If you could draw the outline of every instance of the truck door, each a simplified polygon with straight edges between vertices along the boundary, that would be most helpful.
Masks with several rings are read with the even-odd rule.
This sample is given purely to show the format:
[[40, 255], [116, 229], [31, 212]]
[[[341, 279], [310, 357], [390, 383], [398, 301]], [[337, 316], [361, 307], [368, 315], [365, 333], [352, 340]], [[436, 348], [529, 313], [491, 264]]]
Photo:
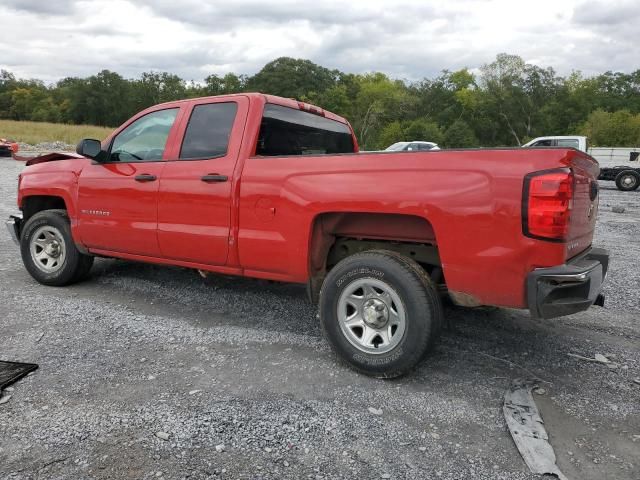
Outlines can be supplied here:
[[185, 261], [213, 265], [222, 265], [226, 263], [229, 247], [232, 199], [234, 188], [233, 176], [241, 144], [249, 103], [248, 97], [239, 97], [234, 98], [197, 100], [190, 105], [179, 130], [184, 133], [181, 142], [176, 142], [175, 148], [165, 166], [160, 181], [158, 216], [158, 239], [162, 257]]
[[78, 187], [79, 233], [83, 244], [89, 248], [156, 257], [160, 254], [157, 235], [157, 211], [159, 180], [165, 163], [163, 159], [168, 138], [175, 133], [174, 124], [180, 108], [169, 108], [150, 112], [134, 120], [114, 137], [110, 146], [106, 162], [87, 165], [80, 175]]

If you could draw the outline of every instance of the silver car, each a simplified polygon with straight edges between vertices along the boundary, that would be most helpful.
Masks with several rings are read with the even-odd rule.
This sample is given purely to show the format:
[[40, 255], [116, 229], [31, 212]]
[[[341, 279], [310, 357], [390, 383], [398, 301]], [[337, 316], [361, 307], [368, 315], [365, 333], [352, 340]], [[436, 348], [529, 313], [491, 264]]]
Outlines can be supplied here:
[[396, 142], [384, 150], [387, 151], [416, 151], [437, 150], [441, 150], [436, 143], [425, 141], [404, 141], [402, 142]]

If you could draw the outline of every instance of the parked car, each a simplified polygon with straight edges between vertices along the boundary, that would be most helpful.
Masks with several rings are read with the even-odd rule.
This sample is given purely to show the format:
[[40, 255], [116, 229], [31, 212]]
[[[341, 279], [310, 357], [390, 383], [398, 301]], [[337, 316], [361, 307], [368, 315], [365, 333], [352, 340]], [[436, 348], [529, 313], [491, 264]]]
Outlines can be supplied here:
[[600, 166], [599, 180], [614, 181], [618, 189], [624, 191], [637, 190], [640, 186], [640, 148], [614, 147], [590, 147], [586, 136], [553, 136], [549, 137], [537, 137], [522, 147], [570, 147], [578, 149], [587, 153], [597, 160]]
[[0, 157], [9, 157], [18, 152], [19, 148], [18, 143], [11, 140], [3, 139], [5, 138], [0, 138]]
[[437, 150], [441, 150], [436, 143], [424, 141], [412, 141], [410, 142], [397, 142], [386, 148], [385, 151], [416, 151]]
[[506, 149], [431, 151], [427, 162], [422, 151], [361, 153], [349, 122], [323, 109], [290, 99], [252, 93], [184, 100], [157, 105], [135, 115], [103, 141], [84, 139], [73, 154], [54, 153], [31, 159], [19, 177], [17, 203], [22, 213], [12, 215], [7, 223], [28, 272], [43, 285], [64, 286], [85, 278], [96, 256], [180, 266], [198, 270], [305, 284], [311, 300], [319, 302], [319, 319], [327, 339], [339, 356], [358, 371], [378, 377], [396, 377], [416, 365], [436, 342], [443, 322], [442, 296], [464, 307], [488, 305], [528, 309], [535, 318], [551, 318], [582, 311], [602, 301], [601, 286], [607, 272], [608, 252], [592, 247], [598, 200], [596, 161], [576, 149]]

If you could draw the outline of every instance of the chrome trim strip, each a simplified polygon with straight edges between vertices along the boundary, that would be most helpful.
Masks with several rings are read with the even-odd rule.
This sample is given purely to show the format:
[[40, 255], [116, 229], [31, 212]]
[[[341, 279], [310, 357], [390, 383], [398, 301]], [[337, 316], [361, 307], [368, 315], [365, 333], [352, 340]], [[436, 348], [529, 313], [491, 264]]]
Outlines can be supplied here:
[[558, 283], [582, 283], [586, 282], [589, 278], [591, 274], [599, 265], [596, 265], [588, 270], [579, 273], [571, 274], [561, 274], [541, 275], [538, 280], [554, 281]]

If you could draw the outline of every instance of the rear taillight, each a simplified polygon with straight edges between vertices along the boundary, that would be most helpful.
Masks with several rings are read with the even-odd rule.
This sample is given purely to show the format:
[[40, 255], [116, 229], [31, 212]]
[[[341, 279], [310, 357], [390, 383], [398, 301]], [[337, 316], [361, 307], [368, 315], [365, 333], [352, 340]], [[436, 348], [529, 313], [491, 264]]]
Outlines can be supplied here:
[[525, 177], [523, 195], [523, 234], [529, 237], [554, 241], [564, 241], [567, 237], [573, 203], [574, 178], [572, 173], [568, 168], [530, 173]]

